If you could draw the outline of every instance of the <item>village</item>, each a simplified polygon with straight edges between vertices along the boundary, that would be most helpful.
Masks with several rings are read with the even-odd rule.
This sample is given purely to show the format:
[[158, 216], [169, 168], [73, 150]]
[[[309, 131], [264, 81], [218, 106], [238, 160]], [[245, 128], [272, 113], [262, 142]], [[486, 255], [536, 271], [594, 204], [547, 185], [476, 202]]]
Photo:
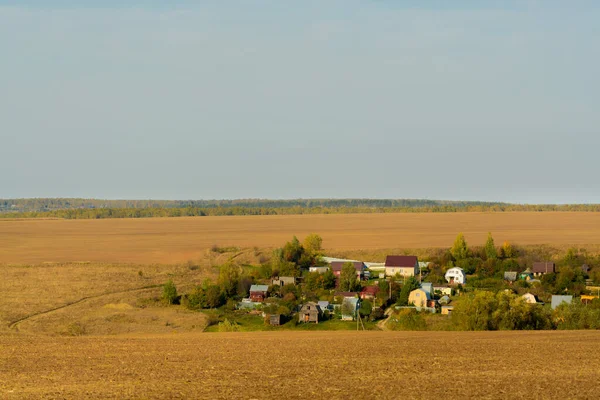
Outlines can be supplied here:
[[[232, 265], [222, 267], [220, 285], [205, 285], [188, 294], [181, 296], [181, 303], [193, 309], [221, 309], [228, 310], [217, 323], [222, 330], [244, 329], [244, 322], [261, 320], [264, 326], [277, 327], [282, 326], [300, 328], [305, 325], [326, 323], [322, 328], [350, 329], [350, 322], [357, 329], [412, 329], [415, 320], [419, 330], [432, 323], [445, 329], [459, 329], [452, 318], [456, 310], [462, 319], [471, 319], [462, 324], [462, 329], [497, 328], [507, 326], [516, 329], [546, 329], [558, 326], [555, 322], [565, 318], [552, 314], [561, 305], [597, 303], [599, 289], [593, 281], [590, 267], [586, 264], [575, 266], [561, 265], [559, 269], [554, 261], [534, 261], [529, 265], [519, 264], [515, 249], [509, 247], [496, 249], [490, 234], [486, 259], [474, 258], [460, 234], [443, 267], [439, 260], [421, 262], [417, 255], [387, 255], [384, 263], [323, 256], [321, 249], [321, 237], [312, 234], [303, 244], [295, 238], [276, 251], [272, 261], [257, 268], [248, 267], [243, 277]], [[480, 322], [467, 305], [474, 300], [488, 302], [487, 307], [500, 310], [494, 316], [498, 321], [489, 324]], [[510, 325], [500, 320], [521, 309], [523, 315], [518, 317], [527, 322]]]
[[[309, 301], [298, 306], [296, 319], [300, 323], [318, 323], [333, 316], [345, 321], [356, 321], [361, 319], [361, 306], [365, 301], [369, 302], [375, 307], [382, 307], [392, 298], [391, 291], [386, 291], [382, 286], [392, 287], [391, 281], [403, 286], [409, 278], [418, 278], [419, 286], [409, 292], [408, 305], [401, 306], [395, 305], [394, 310], [411, 309], [420, 312], [439, 313], [443, 315], [450, 315], [454, 309], [451, 298], [460, 294], [467, 282], [467, 275], [461, 267], [452, 267], [445, 272], [446, 284], [435, 284], [421, 280], [427, 276], [429, 262], [419, 262], [416, 256], [389, 255], [384, 264], [329, 258], [324, 259], [329, 265], [309, 268], [309, 272], [323, 274], [331, 271], [339, 280], [343, 268], [351, 268], [355, 271], [357, 280], [361, 285], [358, 291], [335, 291], [333, 296], [335, 300], [331, 302], [325, 300]], [[269, 295], [274, 293], [273, 286], [279, 288], [287, 285], [298, 286], [302, 285], [302, 279], [290, 276], [273, 278], [271, 285], [263, 284], [251, 285], [248, 298], [244, 298], [238, 305], [238, 309], [255, 310], [262, 310], [264, 306], [269, 304]], [[504, 281], [509, 284], [519, 280], [533, 284], [541, 282], [538, 278], [550, 273], [555, 273], [555, 264], [551, 262], [535, 262], [533, 266], [520, 273], [509, 271], [504, 273]], [[551, 295], [551, 308], [555, 309], [562, 303], [571, 304], [573, 295]], [[270, 325], [277, 326], [283, 322], [281, 314], [261, 312]], [[544, 302], [539, 300], [538, 296], [528, 292], [520, 296], [523, 302], [543, 306]], [[591, 295], [581, 295], [581, 301], [588, 302], [599, 297]], [[583, 268], [584, 272], [588, 267], [584, 264]], [[278, 300], [271, 298], [271, 302]], [[370, 278], [376, 275], [376, 279]]]

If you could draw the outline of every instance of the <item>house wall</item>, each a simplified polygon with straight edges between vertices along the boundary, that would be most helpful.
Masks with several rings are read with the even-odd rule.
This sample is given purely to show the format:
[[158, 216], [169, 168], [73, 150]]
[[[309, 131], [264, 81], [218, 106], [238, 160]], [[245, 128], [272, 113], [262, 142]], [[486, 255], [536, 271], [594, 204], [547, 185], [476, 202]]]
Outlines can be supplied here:
[[397, 274], [399, 274], [403, 276], [415, 276], [416, 274], [417, 268], [415, 267], [386, 267], [385, 271], [387, 276], [394, 276]]

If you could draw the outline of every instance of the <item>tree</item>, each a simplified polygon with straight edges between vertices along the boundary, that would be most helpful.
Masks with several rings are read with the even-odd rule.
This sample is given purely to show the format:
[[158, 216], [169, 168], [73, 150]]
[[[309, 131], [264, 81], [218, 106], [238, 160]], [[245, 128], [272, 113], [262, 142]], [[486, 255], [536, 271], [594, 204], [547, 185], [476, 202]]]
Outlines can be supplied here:
[[322, 275], [323, 283], [323, 288], [326, 289], [331, 289], [335, 288], [336, 278], [335, 274], [329, 269]]
[[495, 260], [498, 256], [497, 252], [491, 232], [490, 233], [489, 231], [487, 240], [484, 248], [485, 252], [485, 255], [488, 260]]
[[463, 233], [459, 233], [450, 251], [454, 259], [458, 261], [461, 260], [466, 259], [469, 255], [468, 247]]
[[305, 251], [302, 245], [299, 241], [295, 235], [291, 241], [286, 243], [283, 248], [282, 255], [284, 260], [296, 264], [298, 264], [301, 258]]
[[514, 250], [511, 244], [507, 241], [505, 241], [502, 246], [500, 250], [500, 254], [502, 258], [512, 258], [516, 255]]
[[178, 297], [177, 290], [175, 285], [172, 280], [169, 280], [163, 287], [163, 293], [162, 297], [164, 301], [165, 301], [169, 304], [176, 304]]
[[309, 253], [315, 255], [319, 254], [322, 249], [322, 243], [323, 239], [317, 234], [311, 233], [313, 234], [310, 234], [304, 239], [303, 244], [304, 250]]
[[360, 285], [357, 279], [356, 270], [352, 262], [347, 262], [342, 265], [340, 276], [340, 290], [345, 291], [355, 291]]
[[373, 308], [372, 302], [368, 300], [364, 300], [361, 304], [359, 310], [361, 317], [367, 317], [371, 315]]
[[405, 283], [402, 287], [397, 302], [398, 305], [403, 306], [407, 306], [409, 297], [411, 292], [416, 289], [420, 288], [421, 286], [417, 279], [413, 275], [407, 279]]
[[234, 297], [237, 293], [237, 289], [240, 275], [238, 267], [228, 263], [224, 265], [220, 268], [219, 277], [219, 284], [222, 290], [226, 297]]

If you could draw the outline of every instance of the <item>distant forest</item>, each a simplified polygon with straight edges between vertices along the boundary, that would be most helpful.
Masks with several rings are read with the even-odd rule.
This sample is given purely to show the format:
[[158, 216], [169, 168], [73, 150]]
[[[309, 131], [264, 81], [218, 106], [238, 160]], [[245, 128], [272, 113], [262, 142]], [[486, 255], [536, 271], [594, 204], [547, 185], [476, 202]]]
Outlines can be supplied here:
[[464, 212], [489, 211], [493, 212], [516, 211], [584, 211], [595, 212], [600, 211], [600, 205], [524, 205], [494, 202], [449, 201], [414, 199], [308, 199], [286, 200], [245, 199], [235, 200], [110, 200], [63, 198], [36, 198], [34, 199], [0, 199], [0, 218], [53, 218], [76, 219], [131, 218], [198, 216], [254, 215], [340, 214], [361, 213], [436, 212]]

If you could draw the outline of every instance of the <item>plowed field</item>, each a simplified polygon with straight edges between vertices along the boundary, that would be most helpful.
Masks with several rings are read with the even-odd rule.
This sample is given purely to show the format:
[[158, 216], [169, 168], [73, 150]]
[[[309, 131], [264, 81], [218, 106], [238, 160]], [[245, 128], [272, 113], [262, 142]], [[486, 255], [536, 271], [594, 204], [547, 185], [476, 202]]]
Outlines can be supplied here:
[[307, 399], [390, 399], [413, 398], [433, 399], [488, 398], [597, 398], [600, 390], [600, 368], [596, 365], [600, 355], [600, 332], [422, 332], [416, 333], [368, 332], [270, 333], [194, 334], [149, 337], [101, 337], [59, 338], [19, 336], [0, 336], [0, 399], [47, 398], [114, 398]]
[[464, 232], [468, 243], [474, 245], [482, 244], [488, 232], [492, 232], [497, 243], [507, 240], [523, 245], [534, 244], [569, 245], [600, 244], [600, 213], [570, 212], [513, 212], [509, 213], [461, 213], [312, 215], [215, 217], [83, 220], [0, 220], [0, 263], [31, 263], [80, 261], [134, 263], [178, 263], [199, 257], [203, 250], [213, 245], [247, 247], [271, 247], [280, 246], [294, 235], [301, 237], [312, 232], [320, 234], [324, 239], [324, 248], [337, 250], [442, 247], [450, 247], [458, 232]]

